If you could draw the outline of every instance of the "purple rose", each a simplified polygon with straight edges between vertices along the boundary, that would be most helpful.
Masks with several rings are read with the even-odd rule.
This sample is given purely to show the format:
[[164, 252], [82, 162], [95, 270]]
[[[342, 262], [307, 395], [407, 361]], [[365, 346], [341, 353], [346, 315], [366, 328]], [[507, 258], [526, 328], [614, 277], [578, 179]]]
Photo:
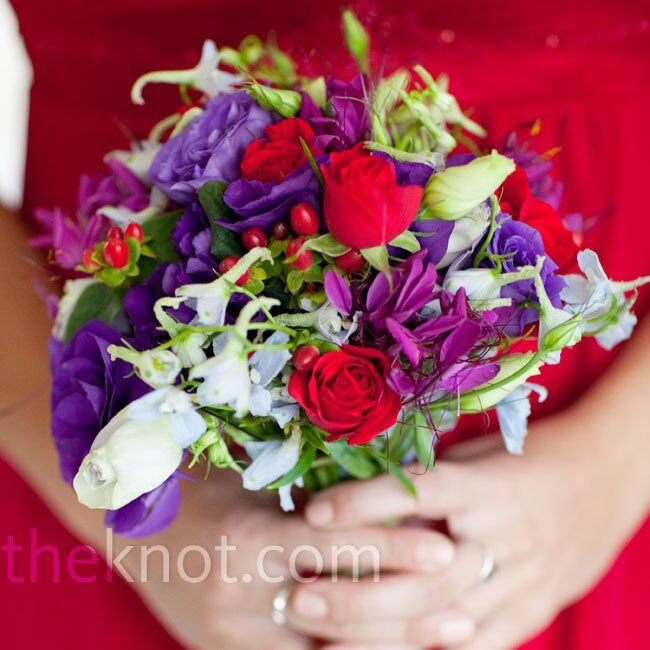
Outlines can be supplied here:
[[212, 235], [208, 219], [201, 205], [197, 202], [193, 202], [187, 208], [184, 214], [178, 221], [172, 234], [174, 246], [179, 255], [185, 259], [207, 255], [210, 255], [212, 240]]
[[278, 120], [274, 114], [261, 108], [245, 91], [219, 95], [207, 103], [202, 114], [196, 117], [183, 132], [168, 140], [155, 157], [149, 172], [150, 179], [171, 198], [181, 204], [189, 204], [195, 197], [196, 192], [205, 182], [217, 180], [229, 183], [239, 178], [241, 161], [249, 143], [263, 135], [264, 128]]
[[370, 119], [367, 80], [360, 74], [348, 84], [332, 77], [327, 78], [326, 85], [327, 108], [324, 115], [309, 96], [304, 93], [300, 117], [309, 122], [315, 133], [314, 144], [324, 151], [341, 151], [349, 148], [368, 137], [370, 129]]
[[[309, 163], [306, 163], [279, 183], [271, 182], [265, 183], [255, 180], [240, 179], [230, 184], [224, 195], [224, 201], [235, 213], [240, 220], [235, 221], [225, 220], [218, 222], [225, 227], [240, 233], [254, 225], [268, 231], [275, 223], [288, 217], [291, 207], [301, 202], [306, 202], [319, 209], [322, 201], [322, 187]], [[327, 155], [316, 156], [316, 162], [320, 164], [327, 160]]]
[[[488, 249], [489, 253], [501, 256], [503, 272], [513, 272], [524, 266], [535, 266], [539, 257], [545, 255], [542, 239], [538, 231], [528, 225], [505, 216], [499, 216], [500, 227], [496, 231]], [[498, 309], [500, 323], [508, 335], [513, 336], [521, 335], [527, 326], [537, 321], [539, 316], [538, 311], [532, 307], [519, 307], [526, 301], [538, 302], [533, 279], [520, 281], [506, 285], [501, 290], [501, 297], [512, 299], [512, 306]], [[548, 256], [542, 267], [541, 276], [548, 296], [554, 306], [561, 308], [560, 292], [565, 285], [564, 279], [554, 274], [558, 267]], [[486, 261], [485, 265], [494, 266], [494, 262]]]

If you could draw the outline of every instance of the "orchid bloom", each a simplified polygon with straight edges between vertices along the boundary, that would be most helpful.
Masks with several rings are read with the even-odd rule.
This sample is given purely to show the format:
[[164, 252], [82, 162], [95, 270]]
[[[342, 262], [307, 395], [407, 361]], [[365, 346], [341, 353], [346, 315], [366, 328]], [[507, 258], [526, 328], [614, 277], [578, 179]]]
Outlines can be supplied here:
[[185, 86], [197, 89], [209, 97], [213, 97], [221, 93], [230, 91], [232, 87], [243, 82], [243, 78], [239, 75], [232, 74], [218, 69], [218, 67], [223, 57], [212, 40], [206, 40], [203, 46], [200, 61], [194, 68], [183, 70], [169, 70], [149, 72], [136, 80], [131, 91], [131, 98], [134, 104], [144, 104], [142, 93], [144, 87], [150, 83], [161, 83]]
[[272, 255], [268, 249], [260, 247], [255, 247], [238, 260], [230, 269], [215, 280], [206, 284], [195, 284], [179, 287], [176, 291], [176, 295], [188, 299], [188, 305], [198, 313], [193, 323], [201, 325], [220, 327], [225, 323], [226, 310], [230, 297], [237, 289], [235, 283], [254, 263], [265, 260], [272, 261]]
[[587, 249], [579, 252], [577, 257], [579, 268], [585, 275], [571, 274], [563, 277], [567, 285], [559, 295], [573, 314], [581, 314], [584, 320], [584, 331], [588, 334], [594, 334], [597, 341], [604, 349], [610, 350], [621, 342], [629, 338], [638, 319], [630, 311], [634, 301], [626, 299], [625, 293], [634, 290], [650, 281], [650, 276], [643, 277], [631, 282], [616, 282], [609, 279], [604, 270], [598, 256], [594, 251]]

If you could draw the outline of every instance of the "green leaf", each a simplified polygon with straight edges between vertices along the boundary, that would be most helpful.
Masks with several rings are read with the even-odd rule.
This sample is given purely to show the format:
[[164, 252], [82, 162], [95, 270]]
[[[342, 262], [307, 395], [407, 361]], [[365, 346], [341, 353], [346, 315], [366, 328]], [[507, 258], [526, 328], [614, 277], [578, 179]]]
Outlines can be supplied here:
[[360, 253], [373, 268], [383, 273], [388, 274], [389, 270], [389, 265], [388, 252], [386, 246], [379, 246], [360, 250]]
[[110, 325], [122, 306], [123, 291], [113, 288], [101, 283], [97, 283], [89, 286], [82, 292], [68, 321], [65, 333], [65, 341], [68, 342], [72, 337], [83, 325], [92, 320], [97, 319]]
[[97, 277], [106, 285], [111, 288], [117, 288], [123, 283], [126, 277], [126, 269], [117, 269], [109, 267], [104, 267], [98, 272]]
[[263, 281], [256, 279], [251, 279], [245, 284], [245, 288], [252, 293], [257, 295], [263, 291], [265, 286]]
[[174, 262], [180, 259], [174, 247], [172, 237], [172, 233], [178, 221], [183, 213], [183, 209], [177, 210], [152, 217], [143, 223], [144, 236], [151, 239], [147, 243], [148, 248], [153, 252], [158, 263], [165, 262]]
[[304, 280], [304, 272], [297, 270], [293, 270], [288, 273], [286, 278], [287, 286], [289, 290], [292, 294], [297, 294], [300, 290], [303, 284]]
[[326, 444], [330, 451], [332, 458], [344, 469], [351, 475], [358, 479], [368, 479], [378, 474], [380, 470], [367, 451], [362, 447], [348, 445], [347, 441], [342, 441], [327, 443]]
[[322, 187], [326, 186], [322, 173], [319, 168], [309, 147], [305, 141], [301, 136], [299, 140], [304, 153], [314, 173], [318, 179]]
[[419, 462], [427, 469], [433, 471], [435, 464], [435, 452], [433, 444], [434, 438], [434, 433], [430, 428], [426, 418], [418, 411], [413, 411], [409, 418], [409, 423], [405, 426], [411, 426], [413, 430], [413, 444], [415, 452]]
[[306, 241], [302, 248], [303, 249], [310, 249], [332, 257], [337, 257], [345, 253], [351, 249], [343, 245], [336, 240], [332, 235], [328, 233]]
[[421, 246], [416, 236], [412, 231], [406, 230], [390, 242], [390, 245], [397, 247], [412, 253], [416, 253], [420, 250]]
[[323, 432], [311, 426], [304, 426], [301, 428], [303, 440], [312, 446], [330, 456], [330, 450], [328, 446], [324, 441]]
[[286, 485], [290, 485], [305, 474], [311, 467], [316, 455], [317, 449], [308, 444], [298, 462], [290, 472], [267, 487], [270, 489], [277, 489]]
[[219, 224], [218, 221], [233, 218], [233, 213], [224, 200], [224, 194], [229, 184], [219, 181], [212, 181], [203, 185], [198, 192], [199, 200], [209, 220], [212, 234], [211, 252], [219, 261], [229, 256], [241, 256], [245, 252], [239, 235], [233, 231]]
[[400, 466], [393, 464], [389, 464], [388, 469], [389, 473], [395, 477], [402, 485], [412, 496], [417, 497], [417, 491], [414, 485], [410, 479], [406, 476], [404, 472]]

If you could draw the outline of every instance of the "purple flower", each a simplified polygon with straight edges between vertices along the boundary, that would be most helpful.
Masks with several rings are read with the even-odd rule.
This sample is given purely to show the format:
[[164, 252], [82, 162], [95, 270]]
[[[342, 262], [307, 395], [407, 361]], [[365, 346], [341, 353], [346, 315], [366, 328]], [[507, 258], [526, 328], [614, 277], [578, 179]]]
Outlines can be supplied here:
[[341, 151], [349, 148], [368, 137], [370, 128], [370, 117], [368, 108], [367, 87], [367, 80], [362, 75], [358, 75], [349, 84], [329, 76], [326, 81], [327, 108], [324, 115], [309, 96], [304, 93], [300, 116], [310, 123], [315, 133], [314, 144], [324, 151]]
[[[319, 209], [321, 202], [322, 188], [309, 163], [306, 163], [279, 183], [240, 179], [235, 181], [229, 185], [224, 195], [224, 201], [236, 214], [239, 220], [235, 221], [225, 220], [218, 222], [223, 226], [237, 232], [241, 233], [248, 228], [255, 226], [268, 231], [275, 223], [288, 217], [291, 207], [301, 202], [306, 202]], [[316, 156], [316, 162], [320, 164], [327, 160], [327, 155]]]
[[139, 538], [148, 536], [164, 529], [174, 521], [180, 509], [182, 494], [179, 484], [180, 473], [178, 471], [156, 489], [141, 496], [120, 509], [113, 511], [108, 511], [106, 515], [106, 525], [113, 528], [114, 532], [130, 538]]
[[[501, 257], [503, 272], [515, 271], [524, 266], [535, 266], [539, 257], [545, 255], [542, 237], [536, 229], [503, 215], [498, 218], [501, 226], [496, 230], [487, 252]], [[538, 302], [533, 279], [519, 281], [505, 286], [501, 289], [501, 297], [512, 299], [512, 306], [498, 309], [499, 321], [504, 327], [504, 331], [511, 336], [520, 336], [527, 326], [537, 321], [539, 317], [538, 311], [532, 307], [521, 307], [522, 303], [529, 301]], [[541, 276], [548, 295], [553, 305], [559, 309], [562, 305], [559, 292], [565, 287], [564, 279], [554, 274], [558, 267], [548, 256], [542, 267]], [[486, 261], [484, 265], [494, 267], [494, 262]]]
[[74, 269], [82, 260], [84, 250], [93, 246], [101, 239], [105, 229], [105, 219], [96, 214], [97, 210], [105, 205], [116, 206], [125, 206], [136, 211], [144, 209], [149, 204], [149, 196], [144, 185], [123, 165], [116, 160], [110, 159], [106, 162], [111, 173], [92, 177], [86, 174], [81, 178], [78, 193], [78, 209], [75, 218], [71, 218], [58, 208], [53, 210], [37, 209], [33, 214], [46, 231], [28, 240], [30, 245], [39, 248], [51, 249], [54, 262], [65, 269]]
[[197, 202], [193, 202], [188, 206], [183, 215], [178, 221], [172, 234], [173, 243], [177, 252], [185, 259], [210, 255], [210, 251], [212, 242], [212, 236], [209, 221], [201, 205]]
[[122, 336], [110, 326], [98, 321], [91, 321], [80, 329], [65, 348], [53, 378], [52, 402], [52, 430], [59, 456], [62, 475], [67, 482], [71, 483], [82, 461], [89, 451], [96, 436], [109, 420], [131, 401], [150, 391], [149, 387], [133, 375], [130, 366], [122, 361], [111, 362], [106, 348], [112, 344], [121, 345]]
[[171, 198], [181, 204], [187, 204], [194, 200], [197, 191], [206, 182], [216, 180], [230, 183], [239, 178], [241, 161], [249, 143], [263, 135], [264, 128], [278, 120], [274, 114], [261, 108], [245, 91], [219, 95], [205, 105], [204, 112], [193, 120], [184, 131], [168, 140], [155, 157], [149, 172], [151, 180]]

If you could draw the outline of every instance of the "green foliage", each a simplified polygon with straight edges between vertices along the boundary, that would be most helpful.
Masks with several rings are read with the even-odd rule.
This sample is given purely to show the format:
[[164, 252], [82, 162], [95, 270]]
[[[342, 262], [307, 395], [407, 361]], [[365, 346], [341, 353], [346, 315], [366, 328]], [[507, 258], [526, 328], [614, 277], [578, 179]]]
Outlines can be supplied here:
[[410, 494], [415, 497], [417, 496], [417, 491], [414, 485], [410, 479], [406, 475], [403, 470], [400, 466], [391, 463], [388, 467], [389, 473], [393, 475]]
[[383, 470], [378, 465], [365, 447], [361, 446], [351, 446], [344, 440], [326, 443], [332, 457], [335, 461], [353, 477], [359, 479], [367, 479], [375, 476]]
[[245, 252], [239, 235], [233, 231], [219, 224], [218, 221], [233, 218], [233, 213], [224, 200], [224, 195], [228, 186], [226, 182], [216, 181], [211, 181], [202, 186], [198, 194], [200, 203], [208, 217], [212, 234], [211, 252], [217, 260], [221, 260], [229, 256], [241, 256]]
[[68, 321], [65, 333], [65, 341], [68, 342], [77, 331], [85, 324], [95, 319], [111, 324], [120, 310], [123, 298], [123, 290], [105, 285], [98, 282], [89, 286], [82, 292]]
[[156, 264], [178, 261], [180, 259], [174, 247], [172, 237], [172, 233], [178, 221], [183, 214], [183, 210], [179, 209], [174, 211], [155, 216], [147, 220], [143, 225], [144, 234], [147, 241], [147, 247], [155, 256], [156, 260]]

